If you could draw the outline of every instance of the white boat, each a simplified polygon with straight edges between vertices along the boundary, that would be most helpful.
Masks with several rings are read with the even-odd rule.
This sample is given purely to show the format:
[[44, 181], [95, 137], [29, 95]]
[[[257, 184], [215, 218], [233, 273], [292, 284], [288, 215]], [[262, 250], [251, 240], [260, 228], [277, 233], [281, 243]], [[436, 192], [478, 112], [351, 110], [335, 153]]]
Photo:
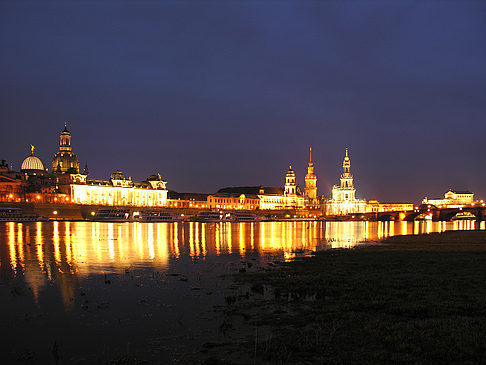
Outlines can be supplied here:
[[212, 211], [204, 211], [199, 213], [195, 220], [201, 222], [221, 222], [223, 219], [223, 214], [222, 212]]
[[432, 221], [432, 216], [428, 214], [423, 213], [418, 215], [414, 218], [414, 221]]
[[129, 222], [131, 219], [130, 209], [126, 208], [112, 208], [108, 209], [99, 209], [93, 217], [92, 220], [96, 221], [107, 222]]
[[253, 213], [247, 212], [233, 212], [225, 214], [224, 220], [226, 221], [233, 222], [258, 222], [263, 221], [261, 217]]
[[459, 212], [455, 215], [453, 216], [451, 220], [453, 221], [464, 220], [476, 220], [477, 217], [473, 213], [465, 211], [466, 212]]
[[26, 222], [32, 222], [45, 221], [49, 220], [45, 217], [31, 216], [24, 216], [20, 208], [13, 208], [8, 207], [4, 208], [0, 208], [0, 222], [17, 222], [21, 223]]
[[183, 219], [181, 215], [165, 211], [152, 209], [152, 210], [146, 209], [148, 210], [134, 211], [132, 217], [134, 221], [147, 222], [181, 222]]

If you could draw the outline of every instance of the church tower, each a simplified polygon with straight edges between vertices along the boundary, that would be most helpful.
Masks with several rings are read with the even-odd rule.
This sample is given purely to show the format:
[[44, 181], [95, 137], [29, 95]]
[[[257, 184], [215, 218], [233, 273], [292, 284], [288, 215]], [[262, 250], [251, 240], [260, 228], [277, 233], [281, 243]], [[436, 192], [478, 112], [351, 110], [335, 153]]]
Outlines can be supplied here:
[[308, 172], [306, 176], [305, 177], [305, 195], [310, 201], [315, 203], [317, 198], [317, 177], [314, 172], [314, 165], [312, 161], [312, 149], [310, 146], [310, 156], [308, 166]]
[[346, 148], [345, 156], [343, 162], [343, 172], [340, 178], [341, 183], [340, 188], [348, 191], [349, 195], [346, 195], [349, 199], [354, 200], [354, 196], [355, 190], [353, 186], [353, 177], [351, 173], [350, 172], [350, 159], [348, 155], [348, 149]]
[[286, 175], [285, 190], [285, 196], [296, 196], [297, 194], [296, 178], [295, 174], [292, 169], [289, 165], [289, 169]]
[[345, 156], [343, 162], [343, 172], [340, 177], [340, 185], [334, 185], [332, 189], [332, 198], [327, 200], [326, 209], [327, 214], [336, 215], [344, 215], [352, 213], [363, 213], [366, 208], [366, 200], [356, 200], [356, 190], [353, 181], [353, 176], [350, 172], [350, 167], [351, 165], [348, 153], [348, 149], [346, 148]]
[[67, 123], [65, 123], [65, 127], [60, 136], [59, 150], [54, 156], [52, 163], [52, 172], [63, 173], [79, 174], [79, 163], [76, 155], [72, 152], [71, 145], [71, 135], [67, 128]]

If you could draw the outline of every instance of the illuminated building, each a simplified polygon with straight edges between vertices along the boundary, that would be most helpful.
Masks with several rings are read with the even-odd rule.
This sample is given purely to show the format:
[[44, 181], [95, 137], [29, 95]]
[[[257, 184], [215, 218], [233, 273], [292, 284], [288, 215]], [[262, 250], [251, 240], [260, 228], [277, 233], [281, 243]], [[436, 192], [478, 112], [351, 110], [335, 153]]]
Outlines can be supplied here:
[[259, 209], [260, 201], [259, 197], [257, 195], [233, 194], [227, 194], [221, 193], [219, 194], [209, 195], [207, 199], [207, 207], [211, 209], [219, 209], [242, 210], [250, 210]]
[[326, 213], [332, 215], [345, 215], [351, 213], [361, 213], [366, 211], [366, 200], [357, 200], [355, 196], [356, 190], [353, 184], [353, 177], [350, 171], [350, 159], [348, 155], [348, 150], [346, 147], [346, 152], [343, 164], [343, 172], [340, 178], [340, 186], [334, 185], [332, 189], [332, 197], [326, 203]]
[[58, 173], [66, 173], [79, 174], [79, 164], [77, 156], [72, 152], [71, 145], [71, 133], [67, 130], [67, 126], [65, 122], [65, 126], [60, 136], [59, 150], [54, 156], [52, 163], [52, 171]]
[[450, 189], [444, 195], [444, 199], [428, 199], [426, 196], [421, 203], [426, 204], [434, 205], [438, 207], [457, 208], [466, 206], [474, 204], [474, 193], [467, 191], [454, 191]]
[[366, 212], [380, 212], [403, 211], [411, 211], [415, 208], [414, 207], [413, 203], [380, 203], [376, 200], [369, 200], [366, 205]]
[[167, 191], [166, 186], [167, 182], [162, 180], [160, 175], [152, 175], [146, 181], [139, 183], [133, 183], [130, 177], [126, 178], [121, 171], [115, 171], [111, 176], [110, 181], [98, 180], [87, 180], [83, 183], [73, 183], [69, 185], [71, 202], [76, 204], [95, 205], [122, 206], [138, 206], [163, 207], [167, 206]]
[[20, 197], [23, 189], [23, 185], [24, 181], [21, 174], [11, 171], [10, 170], [5, 160], [2, 160], [0, 164], [0, 201], [17, 201]]
[[[304, 208], [305, 204], [305, 198], [301, 195], [298, 194], [298, 188], [295, 182], [295, 175], [290, 167], [286, 175], [286, 180], [284, 190], [277, 187], [251, 186], [241, 187], [231, 187], [220, 189], [216, 195], [231, 195], [236, 199], [242, 195], [244, 195], [246, 199], [251, 199], [244, 209], [248, 209], [248, 206], [252, 209], [272, 210], [291, 209], [295, 209]], [[227, 200], [219, 204], [231, 204], [228, 202], [233, 201], [227, 198], [221, 198]], [[259, 202], [257, 205], [253, 197], [258, 197]], [[232, 206], [237, 205], [235, 201]], [[255, 202], [255, 205], [251, 204]]]
[[173, 191], [168, 191], [167, 206], [171, 208], [184, 208], [203, 209], [207, 209], [207, 200], [208, 194], [198, 193], [181, 193]]
[[314, 165], [312, 161], [312, 148], [310, 148], [310, 151], [308, 167], [308, 172], [305, 178], [305, 196], [307, 199], [309, 205], [317, 205], [317, 177], [314, 172]]

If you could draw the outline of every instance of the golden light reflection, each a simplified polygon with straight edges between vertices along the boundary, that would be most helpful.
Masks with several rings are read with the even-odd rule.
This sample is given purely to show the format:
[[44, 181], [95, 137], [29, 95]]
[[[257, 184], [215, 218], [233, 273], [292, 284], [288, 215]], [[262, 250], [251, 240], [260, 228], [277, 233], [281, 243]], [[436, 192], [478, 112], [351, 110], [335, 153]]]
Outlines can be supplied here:
[[153, 224], [149, 224], [147, 225], [148, 229], [148, 232], [147, 236], [148, 236], [147, 240], [149, 256], [149, 259], [152, 260], [155, 258], [154, 239], [154, 234], [153, 229], [154, 225]]
[[17, 236], [17, 240], [18, 246], [17, 244], [18, 252], [18, 263], [24, 270], [25, 265], [24, 256], [24, 248], [23, 235], [22, 231], [23, 225], [22, 223], [18, 223], [17, 226], [18, 231]]
[[[47, 280], [63, 280], [63, 300], [68, 304], [73, 291], [70, 285], [75, 285], [74, 277], [83, 277], [93, 274], [116, 272], [124, 273], [127, 267], [152, 267], [161, 271], [167, 270], [170, 261], [183, 257], [204, 257], [208, 255], [220, 255], [237, 254], [241, 257], [257, 254], [279, 255], [283, 260], [290, 260], [298, 254], [305, 254], [325, 247], [349, 248], [364, 242], [375, 242], [393, 234], [425, 233], [464, 229], [476, 229], [476, 223], [471, 221], [437, 222], [361, 222], [291, 222], [228, 223], [124, 223], [68, 222], [7, 223], [0, 225], [0, 235], [4, 240], [4, 249], [0, 251], [0, 261], [12, 275], [24, 275], [36, 297]], [[485, 229], [485, 222], [480, 222], [480, 229]], [[35, 243], [35, 248], [28, 243]]]
[[406, 221], [401, 221], [400, 224], [400, 234], [403, 235], [407, 235], [408, 233], [408, 225]]
[[37, 222], [36, 225], [36, 230], [35, 239], [36, 249], [37, 259], [40, 269], [43, 270], [44, 268], [44, 254], [43, 250], [42, 231], [42, 222]]
[[189, 239], [190, 255], [191, 257], [195, 257], [194, 239], [194, 235], [193, 233], [194, 229], [193, 228], [194, 222], [190, 222], [189, 225]]
[[246, 248], [245, 245], [245, 223], [239, 223], [238, 227], [239, 235], [239, 252], [241, 257], [244, 257], [245, 255]]
[[15, 223], [11, 222], [7, 224], [8, 230], [8, 240], [9, 248], [10, 264], [14, 272], [16, 272], [17, 266], [16, 248], [15, 229]]
[[54, 254], [54, 258], [57, 264], [60, 265], [61, 263], [60, 245], [59, 234], [59, 222], [55, 221], [54, 223], [53, 221], [53, 242]]
[[202, 254], [204, 258], [207, 254], [206, 236], [206, 225], [202, 223], [201, 224], [201, 236]]
[[173, 229], [173, 241], [174, 255], [177, 259], [178, 258], [180, 257], [179, 242], [178, 234], [179, 232], [179, 223], [173, 223], [175, 224], [171, 225], [171, 229]]

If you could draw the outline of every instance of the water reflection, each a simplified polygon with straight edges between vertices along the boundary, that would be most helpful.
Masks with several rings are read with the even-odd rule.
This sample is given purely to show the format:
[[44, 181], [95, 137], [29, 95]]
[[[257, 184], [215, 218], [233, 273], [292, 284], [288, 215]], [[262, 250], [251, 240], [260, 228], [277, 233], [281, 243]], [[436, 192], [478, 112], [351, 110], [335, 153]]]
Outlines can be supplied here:
[[[413, 222], [272, 222], [250, 223], [133, 223], [65, 222], [7, 223], [0, 225], [0, 267], [2, 275], [9, 277], [23, 276], [32, 289], [37, 300], [39, 291], [51, 281], [59, 280], [66, 307], [68, 308], [74, 285], [78, 279], [93, 274], [120, 272], [132, 267], [152, 268], [161, 271], [167, 270], [171, 260], [189, 257], [197, 261], [209, 255], [235, 255], [235, 260], [246, 257], [249, 253], [262, 257], [280, 255], [281, 259], [289, 260], [299, 253], [315, 251], [326, 247], [339, 248], [350, 248], [363, 242], [376, 242], [388, 236], [437, 232], [449, 230], [467, 230], [476, 229], [476, 222], [466, 221], [444, 222], [417, 221]], [[485, 229], [485, 222], [481, 222], [479, 229]]]

